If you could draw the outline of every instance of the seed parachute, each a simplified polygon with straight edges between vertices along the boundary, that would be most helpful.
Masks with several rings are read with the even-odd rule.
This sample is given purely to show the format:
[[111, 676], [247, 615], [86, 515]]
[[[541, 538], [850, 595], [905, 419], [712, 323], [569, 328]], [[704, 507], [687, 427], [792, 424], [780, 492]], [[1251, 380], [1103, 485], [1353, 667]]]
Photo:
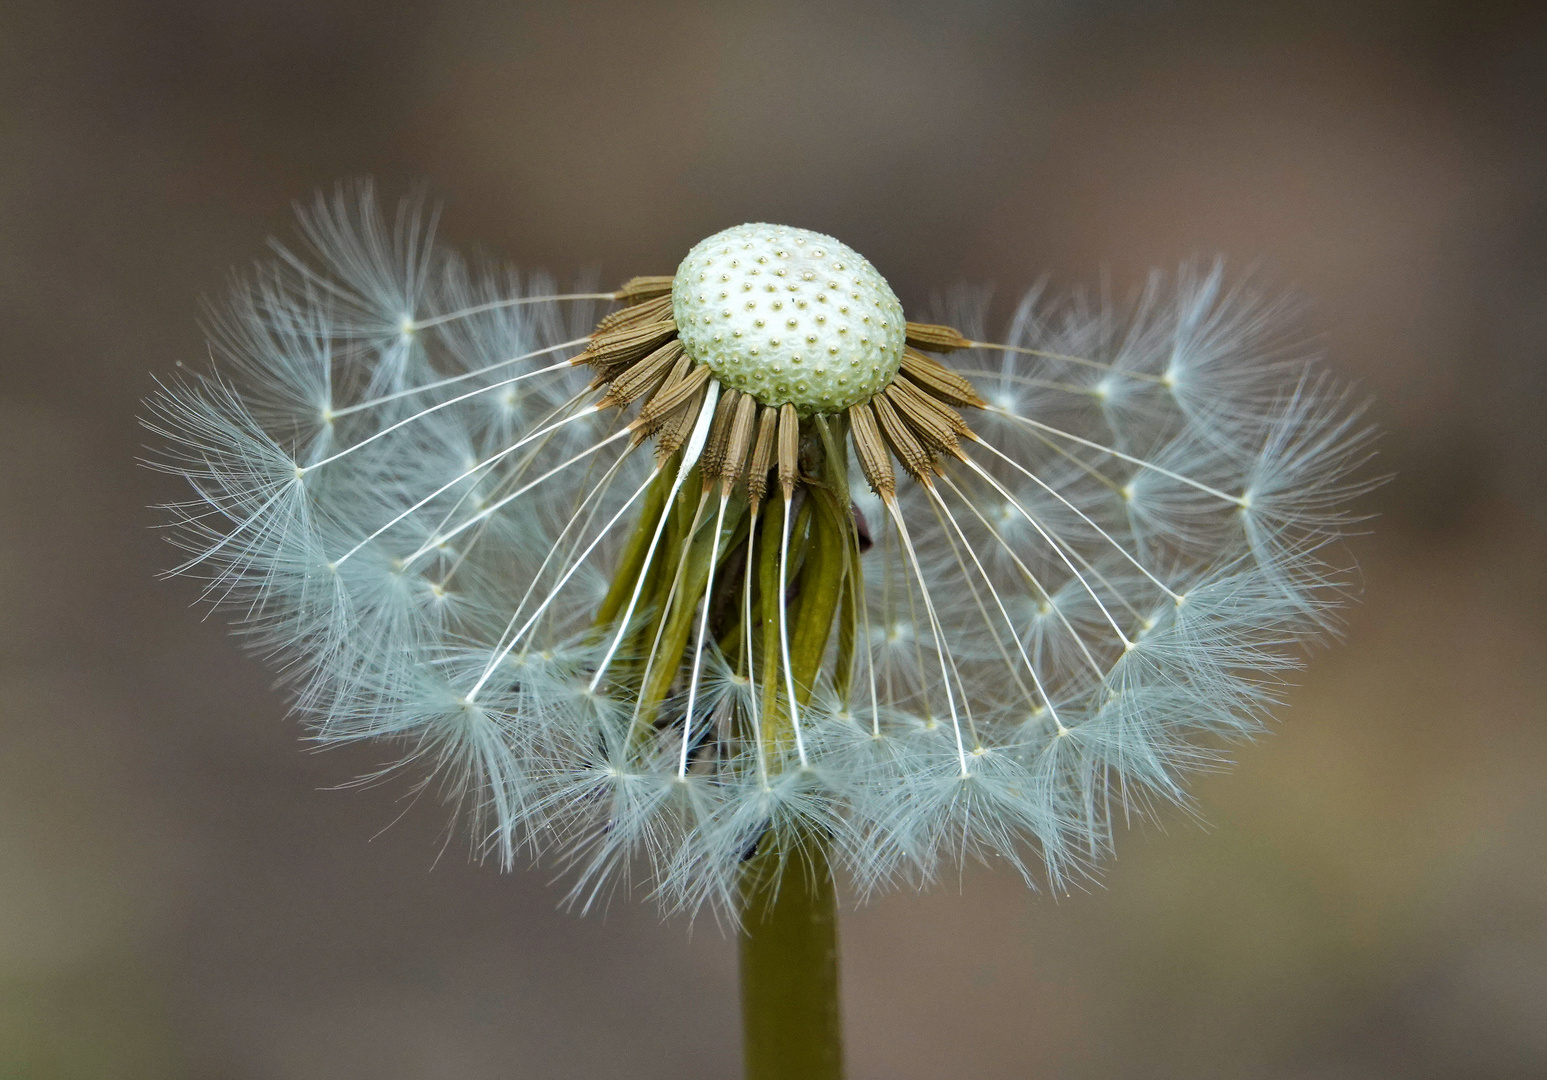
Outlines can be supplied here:
[[759, 223], [728, 229], [695, 246], [673, 276], [635, 277], [613, 292], [558, 293], [546, 279], [466, 263], [434, 242], [434, 222], [409, 203], [388, 223], [367, 186], [321, 198], [300, 217], [305, 241], [240, 283], [212, 318], [213, 368], [166, 384], [149, 402], [160, 467], [186, 478], [193, 494], [170, 509], [181, 565], [283, 671], [318, 742], [385, 739], [394, 764], [465, 811], [476, 851], [510, 865], [523, 850], [566, 867], [581, 908], [636, 876], [670, 909], [735, 911], [738, 875], [758, 853], [821, 850], [857, 894], [929, 879], [969, 858], [1012, 864], [1032, 883], [1090, 871], [1111, 843], [1114, 818], [1184, 796], [1181, 779], [1263, 724], [1303, 641], [1329, 628], [1343, 591], [1336, 542], [1347, 529], [1370, 439], [1357, 406], [1301, 354], [1283, 307], [1225, 282], [1220, 266], [1154, 277], [1128, 305], [1023, 300], [1001, 341], [986, 341], [975, 311], [955, 312], [951, 326], [909, 320], [882, 276], [859, 254], [823, 234]]

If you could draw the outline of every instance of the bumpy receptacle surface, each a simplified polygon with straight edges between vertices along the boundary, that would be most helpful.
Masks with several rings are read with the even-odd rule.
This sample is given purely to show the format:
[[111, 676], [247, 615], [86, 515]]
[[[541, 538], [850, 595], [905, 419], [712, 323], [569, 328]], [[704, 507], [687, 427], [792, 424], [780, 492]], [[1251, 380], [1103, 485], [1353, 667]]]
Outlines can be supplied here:
[[722, 384], [749, 393], [765, 405], [793, 404], [803, 413], [836, 412], [867, 399], [890, 383], [902, 360], [906, 330], [901, 304], [885, 280], [865, 258], [836, 239], [808, 230], [768, 224], [746, 224], [719, 232], [698, 243], [680, 264], [673, 283], [673, 311], [687, 355], [708, 366]]

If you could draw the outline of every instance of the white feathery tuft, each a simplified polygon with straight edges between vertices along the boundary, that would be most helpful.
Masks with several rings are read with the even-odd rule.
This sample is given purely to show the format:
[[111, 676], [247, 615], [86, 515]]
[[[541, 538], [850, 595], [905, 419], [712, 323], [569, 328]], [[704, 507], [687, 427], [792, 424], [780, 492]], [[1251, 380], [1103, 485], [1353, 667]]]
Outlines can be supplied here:
[[[1028, 295], [1004, 340], [951, 358], [989, 405], [929, 488], [904, 477], [890, 506], [850, 467], [854, 511], [867, 537], [851, 668], [840, 679], [834, 640], [799, 716], [798, 747], [763, 739], [761, 678], [781, 657], [740, 613], [751, 556], [745, 529], [730, 526], [703, 551], [716, 570], [682, 658], [613, 648], [659, 621], [648, 597], [623, 609], [630, 625], [594, 625], [641, 508], [668, 488], [698, 503], [696, 473], [647, 453], [574, 364], [598, 313], [595, 292], [560, 297], [548, 279], [464, 263], [435, 244], [433, 216], [411, 201], [386, 220], [369, 185], [342, 188], [301, 212], [305, 254], [276, 246], [278, 258], [238, 284], [211, 320], [214, 370], [164, 384], [149, 401], [147, 425], [165, 445], [154, 466], [187, 478], [192, 496], [167, 508], [180, 565], [283, 672], [320, 743], [389, 739], [411, 767], [472, 821], [472, 849], [510, 867], [523, 847], [572, 871], [571, 903], [587, 910], [637, 876], [667, 909], [734, 914], [738, 870], [768, 837], [825, 836], [856, 894], [926, 881], [967, 859], [1009, 863], [1030, 882], [1061, 884], [1100, 862], [1119, 816], [1185, 798], [1183, 778], [1265, 723], [1304, 642], [1331, 627], [1349, 580], [1337, 543], [1352, 525], [1371, 436], [1354, 401], [1297, 349], [1287, 307], [1226, 283], [1222, 264], [1151, 277], [1130, 304]], [[681, 665], [653, 713], [617, 696], [602, 669]], [[689, 507], [659, 543], [682, 553], [726, 518], [706, 488], [698, 532]], [[743, 620], [743, 636], [704, 633]], [[976, 332], [977, 311], [955, 320]]]

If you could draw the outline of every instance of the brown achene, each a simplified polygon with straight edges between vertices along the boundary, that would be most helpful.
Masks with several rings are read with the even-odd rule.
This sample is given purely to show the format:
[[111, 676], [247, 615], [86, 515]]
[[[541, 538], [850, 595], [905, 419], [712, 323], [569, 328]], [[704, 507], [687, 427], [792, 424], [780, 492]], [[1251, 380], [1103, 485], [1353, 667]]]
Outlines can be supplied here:
[[[706, 365], [693, 363], [683, 349], [672, 314], [672, 276], [656, 275], [631, 277], [612, 296], [625, 306], [601, 319], [576, 363], [588, 364], [595, 372], [594, 387], [607, 387], [600, 407], [625, 408], [642, 399], [644, 404], [630, 426], [637, 440], [655, 436], [662, 461], [683, 446], [704, 404], [711, 375]], [[902, 368], [881, 392], [844, 410], [863, 476], [878, 495], [889, 502], [897, 491], [893, 457], [906, 473], [930, 485], [940, 456], [962, 457], [958, 440], [976, 438], [958, 410], [986, 406], [969, 381], [926, 352], [947, 353], [980, 345], [949, 326], [908, 322]], [[753, 506], [767, 494], [769, 468], [777, 470], [779, 486], [787, 494], [799, 483], [797, 411], [791, 406], [764, 405], [749, 395], [725, 387], [718, 397], [715, 416], [698, 464], [706, 480], [719, 480], [725, 494], [744, 479]]]

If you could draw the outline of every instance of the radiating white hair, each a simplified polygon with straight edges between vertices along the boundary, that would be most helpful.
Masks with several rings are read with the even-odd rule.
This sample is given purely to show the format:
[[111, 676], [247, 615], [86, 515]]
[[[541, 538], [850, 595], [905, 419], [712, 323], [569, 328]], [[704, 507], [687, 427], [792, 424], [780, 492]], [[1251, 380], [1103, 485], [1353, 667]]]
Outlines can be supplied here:
[[[750, 672], [701, 633], [686, 657], [612, 656], [623, 634], [597, 633], [596, 614], [625, 555], [633, 514], [660, 494], [663, 463], [637, 450], [618, 411], [598, 410], [586, 370], [574, 365], [609, 293], [557, 294], [547, 279], [469, 265], [435, 244], [432, 221], [410, 202], [387, 224], [368, 185], [321, 198], [300, 216], [310, 251], [288, 251], [236, 288], [213, 322], [214, 370], [168, 383], [151, 399], [148, 425], [166, 441], [158, 466], [186, 477], [193, 497], [170, 507], [184, 574], [201, 576], [207, 599], [236, 610], [239, 630], [279, 664], [319, 742], [387, 738], [473, 821], [475, 847], [509, 866], [524, 845], [573, 869], [574, 901], [585, 907], [634, 872], [671, 908], [732, 907], [737, 869], [772, 825], [821, 829], [859, 895], [896, 882], [921, 882], [968, 857], [1009, 862], [1031, 881], [1089, 870], [1110, 843], [1114, 815], [1183, 797], [1182, 773], [1220, 761], [1222, 743], [1260, 728], [1304, 639], [1328, 628], [1347, 579], [1330, 552], [1347, 527], [1370, 437], [1351, 398], [1307, 363], [1281, 306], [1225, 282], [1221, 265], [1152, 277], [1128, 305], [1027, 296], [998, 347], [962, 351], [957, 365], [988, 405], [972, 414], [977, 438], [928, 485], [902, 480], [892, 510], [853, 473], [854, 515], [868, 541], [852, 642], [835, 641], [800, 722], [799, 760], [769, 762], [762, 746], [731, 734], [759, 705]], [[598, 685], [601, 666], [661, 662], [685, 669], [646, 739], [631, 736], [633, 707]], [[714, 534], [712, 561], [743, 540]], [[971, 336], [982, 336], [972, 310], [953, 313]], [[745, 663], [778, 662], [748, 645]]]

